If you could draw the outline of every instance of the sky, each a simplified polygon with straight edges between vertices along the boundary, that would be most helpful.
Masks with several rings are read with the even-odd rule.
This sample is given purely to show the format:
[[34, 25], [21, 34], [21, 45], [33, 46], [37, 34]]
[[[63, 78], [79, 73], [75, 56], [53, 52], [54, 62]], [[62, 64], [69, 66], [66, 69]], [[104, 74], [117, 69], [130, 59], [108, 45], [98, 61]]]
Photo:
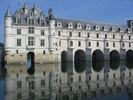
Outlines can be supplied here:
[[0, 42], [4, 43], [4, 17], [7, 10], [8, 6], [9, 5], [12, 16], [13, 15], [18, 7], [18, 3], [20, 8], [24, 6], [24, 3], [28, 3], [30, 8], [33, 7], [33, 4], [37, 4], [40, 9], [44, 12], [45, 16], [49, 15], [48, 14], [48, 10], [49, 8], [53, 8], [54, 15], [55, 17], [70, 18], [75, 19], [88, 20], [104, 22], [115, 23], [122, 24], [126, 24], [127, 20], [132, 19], [133, 21], [133, 0], [0, 0]]

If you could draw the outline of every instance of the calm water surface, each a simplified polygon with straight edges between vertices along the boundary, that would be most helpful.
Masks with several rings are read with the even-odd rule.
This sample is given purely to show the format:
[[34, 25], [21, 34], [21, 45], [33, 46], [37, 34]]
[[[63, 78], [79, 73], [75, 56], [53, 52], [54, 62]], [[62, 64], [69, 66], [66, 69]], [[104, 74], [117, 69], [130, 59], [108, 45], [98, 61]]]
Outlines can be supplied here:
[[27, 67], [27, 65], [7, 65], [6, 74], [5, 76], [2, 72], [2, 66], [0, 66], [0, 100], [131, 100], [133, 99], [132, 94], [133, 96], [133, 64], [132, 62], [120, 61], [105, 62], [101, 61], [97, 61], [93, 62], [72, 63], [52, 64], [37, 64], [33, 66], [35, 67]]

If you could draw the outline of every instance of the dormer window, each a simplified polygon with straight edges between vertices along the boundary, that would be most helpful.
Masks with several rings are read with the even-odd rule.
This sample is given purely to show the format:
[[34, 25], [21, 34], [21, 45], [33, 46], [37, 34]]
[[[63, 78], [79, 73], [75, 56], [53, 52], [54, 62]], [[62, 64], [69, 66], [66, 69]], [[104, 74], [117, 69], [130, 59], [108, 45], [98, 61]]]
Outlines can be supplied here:
[[112, 32], [115, 32], [115, 28], [114, 25], [111, 29]]
[[29, 25], [34, 25], [34, 19], [29, 19], [28, 22]]
[[69, 23], [68, 26], [68, 28], [73, 28], [73, 24], [71, 23]]
[[41, 26], [44, 26], [44, 21], [45, 20], [41, 19], [41, 24], [40, 22]]
[[21, 24], [22, 21], [21, 18], [17, 18], [17, 24]]
[[81, 24], [79, 22], [77, 25], [77, 29], [81, 29]]
[[62, 23], [61, 22], [57, 22], [57, 27], [62, 27]]
[[104, 31], [108, 31], [108, 27], [106, 26], [104, 26], [103, 29]]
[[119, 28], [119, 31], [122, 32], [123, 32], [123, 28]]
[[127, 30], [128, 33], [131, 33], [131, 29], [129, 27]]
[[88, 23], [86, 26], [86, 29], [90, 29], [90, 25]]
[[95, 30], [99, 30], [99, 26], [97, 24], [95, 27]]

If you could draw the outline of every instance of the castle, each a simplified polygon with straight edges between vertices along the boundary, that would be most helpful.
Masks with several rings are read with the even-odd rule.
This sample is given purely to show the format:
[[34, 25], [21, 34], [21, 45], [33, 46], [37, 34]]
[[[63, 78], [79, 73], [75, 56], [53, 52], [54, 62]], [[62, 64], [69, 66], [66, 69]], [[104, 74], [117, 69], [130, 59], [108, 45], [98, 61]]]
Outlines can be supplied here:
[[133, 49], [133, 40], [132, 42], [133, 37], [132, 34], [133, 22], [132, 20], [128, 20], [126, 25], [107, 23], [91, 21], [80, 20], [61, 18], [55, 18], [53, 14], [53, 10], [50, 8], [48, 12], [49, 14], [47, 18], [44, 13], [38, 8], [36, 4], [33, 5], [33, 8], [28, 8], [28, 4], [24, 4], [24, 5], [23, 9], [18, 7], [16, 11], [13, 16], [11, 14], [9, 8], [8, 9], [5, 16], [5, 47], [6, 57], [7, 63], [27, 63], [27, 56], [28, 54], [32, 55], [32, 59], [34, 57], [35, 64], [36, 63], [60, 62], [62, 58], [65, 61], [75, 61], [75, 59], [80, 60], [86, 61], [90, 61], [93, 59], [103, 60], [118, 59], [124, 60], [127, 58], [131, 58], [131, 54], [133, 54], [132, 47]]

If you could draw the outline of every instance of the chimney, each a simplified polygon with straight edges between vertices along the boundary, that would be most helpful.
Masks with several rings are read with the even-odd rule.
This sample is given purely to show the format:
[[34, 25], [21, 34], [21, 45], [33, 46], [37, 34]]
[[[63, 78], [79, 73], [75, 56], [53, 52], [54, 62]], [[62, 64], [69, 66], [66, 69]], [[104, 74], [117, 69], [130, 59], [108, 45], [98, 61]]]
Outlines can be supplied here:
[[37, 4], [35, 4], [33, 5], [34, 13], [35, 14], [37, 14]]
[[28, 4], [26, 2], [24, 5], [24, 11], [27, 15], [28, 13]]
[[130, 28], [133, 28], [133, 20], [128, 20], [127, 22], [127, 26]]

